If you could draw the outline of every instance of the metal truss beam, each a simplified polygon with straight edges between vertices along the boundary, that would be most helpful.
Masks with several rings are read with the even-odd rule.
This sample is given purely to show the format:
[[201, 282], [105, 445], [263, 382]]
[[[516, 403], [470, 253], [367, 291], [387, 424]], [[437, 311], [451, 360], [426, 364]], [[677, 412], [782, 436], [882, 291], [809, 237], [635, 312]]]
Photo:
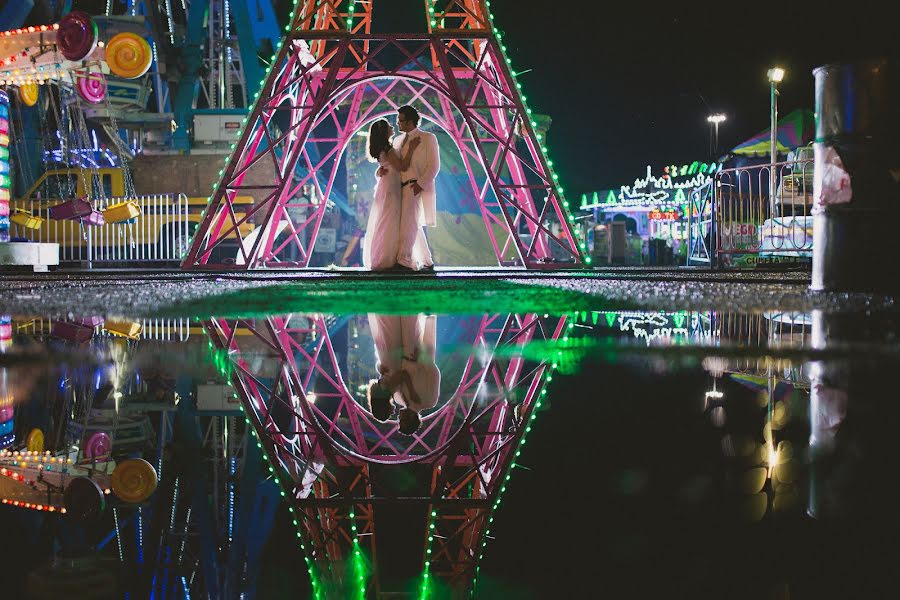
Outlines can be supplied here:
[[[429, 30], [419, 34], [370, 34], [372, 3], [363, 3], [360, 11], [351, 10], [357, 3], [309, 0], [298, 5], [287, 34], [217, 184], [182, 267], [189, 270], [214, 269], [238, 270], [308, 266], [347, 143], [362, 128], [407, 103], [417, 107], [423, 116], [447, 133], [460, 153], [472, 188], [472, 200], [477, 203], [499, 265], [517, 265], [536, 270], [583, 265], [582, 246], [576, 241], [570, 216], [538, 131], [489, 22], [482, 0], [426, 2]], [[308, 184], [316, 188], [314, 199], [299, 193]], [[236, 202], [238, 196], [254, 196], [252, 205]]]

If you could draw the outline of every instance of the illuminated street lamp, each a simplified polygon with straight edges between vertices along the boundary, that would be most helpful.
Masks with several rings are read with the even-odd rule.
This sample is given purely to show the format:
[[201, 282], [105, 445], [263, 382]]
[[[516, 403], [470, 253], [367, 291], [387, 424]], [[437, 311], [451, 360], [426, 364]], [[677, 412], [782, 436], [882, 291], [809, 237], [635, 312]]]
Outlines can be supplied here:
[[712, 114], [707, 117], [707, 122], [711, 123], [714, 127], [714, 140], [713, 157], [711, 158], [716, 158], [718, 154], [718, 129], [720, 123], [726, 121], [726, 115], [719, 113], [717, 114]]
[[770, 170], [769, 185], [770, 211], [770, 217], [774, 219], [774, 207], [776, 181], [775, 172], [777, 141], [777, 84], [783, 80], [785, 73], [785, 69], [778, 67], [772, 67], [767, 72], [767, 77], [770, 83]]

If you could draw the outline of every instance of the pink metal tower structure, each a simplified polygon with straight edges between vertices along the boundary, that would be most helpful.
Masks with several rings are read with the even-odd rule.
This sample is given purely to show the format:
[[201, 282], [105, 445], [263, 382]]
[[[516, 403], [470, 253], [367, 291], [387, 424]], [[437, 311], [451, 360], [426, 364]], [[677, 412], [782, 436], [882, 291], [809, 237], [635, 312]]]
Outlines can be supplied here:
[[[375, 515], [381, 505], [400, 503], [424, 516], [422, 543], [412, 554], [422, 572], [421, 597], [426, 597], [433, 582], [461, 597], [472, 592], [491, 521], [543, 396], [556, 362], [531, 358], [524, 351], [527, 345], [566, 338], [574, 326], [567, 317], [531, 314], [473, 316], [472, 349], [454, 393], [426, 417], [413, 437], [399, 434], [397, 421], [379, 422], [347, 388], [330, 338], [328, 323], [323, 315], [293, 315], [251, 320], [212, 318], [204, 324], [213, 346], [232, 364], [231, 383], [242, 403], [249, 430], [270, 461], [269, 467], [289, 505], [317, 597], [378, 597], [383, 590], [378, 575], [378, 532]], [[387, 497], [377, 492], [377, 472], [412, 464], [428, 472], [428, 493], [407, 497]], [[358, 567], [362, 557], [374, 566], [364, 572]]]
[[[350, 137], [376, 119], [391, 115], [404, 103], [416, 106], [423, 118], [446, 132], [458, 149], [499, 265], [514, 265], [531, 269], [583, 266], [585, 242], [579, 239], [544, 141], [525, 99], [485, 0], [424, 0], [426, 27], [419, 33], [371, 34], [373, 1], [340, 0], [297, 0], [283, 40], [223, 170], [182, 266], [185, 270], [216, 269], [240, 270], [307, 266]], [[223, 258], [222, 248], [239, 240], [236, 259]], [[239, 195], [255, 197], [252, 205], [237, 201]], [[314, 188], [313, 198], [300, 192]]]

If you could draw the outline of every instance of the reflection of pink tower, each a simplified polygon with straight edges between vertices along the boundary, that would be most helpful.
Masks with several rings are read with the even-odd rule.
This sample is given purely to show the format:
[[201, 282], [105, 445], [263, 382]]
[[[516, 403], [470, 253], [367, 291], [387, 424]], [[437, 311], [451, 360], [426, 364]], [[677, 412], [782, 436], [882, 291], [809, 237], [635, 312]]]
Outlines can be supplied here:
[[[376, 516], [383, 507], [400, 506], [422, 525], [421, 543], [404, 554], [422, 572], [420, 595], [426, 597], [435, 585], [466, 594], [473, 589], [486, 540], [497, 508], [556, 362], [521, 358], [528, 344], [566, 338], [573, 326], [563, 317], [528, 315], [487, 315], [481, 318], [461, 380], [450, 398], [422, 419], [422, 426], [412, 437], [399, 434], [397, 421], [378, 422], [345, 385], [324, 317], [293, 315], [254, 320], [210, 319], [204, 325], [214, 345], [231, 361], [231, 380], [254, 439], [269, 459], [269, 468], [288, 503], [317, 597], [376, 597], [385, 590], [379, 575], [379, 540], [391, 540], [392, 534]], [[392, 470], [416, 473], [428, 492], [404, 497], [386, 496], [380, 476]]]
[[[574, 221], [540, 133], [485, 0], [426, 0], [422, 33], [371, 34], [374, 1], [296, 0], [288, 28], [232, 152], [228, 158], [182, 268], [188, 269], [244, 269], [307, 266], [324, 216], [329, 198], [349, 139], [374, 120], [395, 114], [401, 104], [415, 105], [424, 119], [447, 131], [462, 155], [472, 196], [477, 202], [499, 264], [517, 264], [530, 268], [583, 265], [584, 242], [575, 238]], [[237, 237], [242, 242], [232, 265], [214, 257]], [[299, 193], [309, 183], [317, 188], [312, 200]], [[255, 197], [253, 205], [236, 202], [238, 195]]]

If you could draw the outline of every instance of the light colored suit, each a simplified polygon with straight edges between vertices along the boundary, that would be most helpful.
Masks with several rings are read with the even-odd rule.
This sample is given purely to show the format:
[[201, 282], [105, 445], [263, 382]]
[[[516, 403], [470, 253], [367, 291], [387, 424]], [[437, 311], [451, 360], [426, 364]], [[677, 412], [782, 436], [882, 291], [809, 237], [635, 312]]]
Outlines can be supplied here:
[[441, 376], [435, 361], [436, 355], [436, 316], [420, 314], [416, 315], [390, 315], [368, 314], [368, 320], [375, 347], [376, 361], [376, 368], [380, 375], [390, 375], [402, 370], [407, 372], [410, 377], [408, 383], [412, 385], [412, 391], [408, 387], [407, 382], [403, 382], [394, 390], [393, 397], [395, 404], [420, 412], [435, 407], [438, 402]]
[[432, 265], [433, 261], [422, 226], [436, 226], [436, 203], [435, 180], [440, 168], [439, 146], [436, 135], [416, 129], [407, 133], [397, 136], [393, 143], [396, 150], [401, 157], [407, 152], [406, 144], [413, 139], [420, 138], [422, 143], [414, 152], [409, 169], [401, 173], [401, 181], [416, 180], [423, 192], [414, 197], [411, 184], [402, 188], [400, 242], [397, 263], [416, 269], [420, 265]]

